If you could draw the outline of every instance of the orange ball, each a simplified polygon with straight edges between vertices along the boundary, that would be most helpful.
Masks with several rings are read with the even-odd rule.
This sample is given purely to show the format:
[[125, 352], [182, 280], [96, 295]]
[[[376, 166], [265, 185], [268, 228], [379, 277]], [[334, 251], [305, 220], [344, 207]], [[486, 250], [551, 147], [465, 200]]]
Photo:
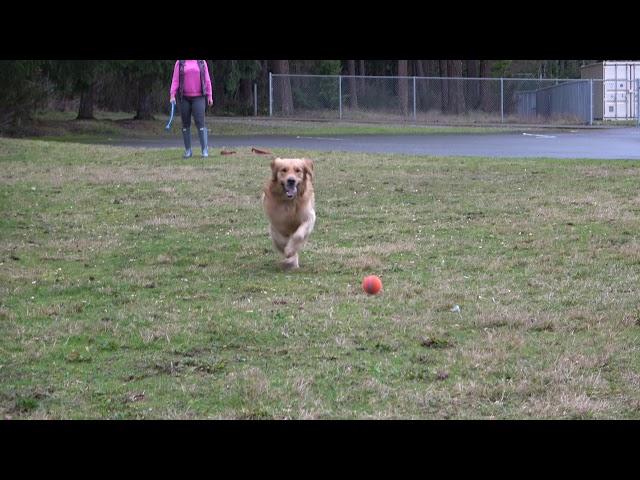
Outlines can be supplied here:
[[362, 287], [365, 292], [372, 295], [376, 294], [380, 291], [382, 287], [382, 283], [379, 277], [375, 275], [369, 275], [364, 278], [362, 283]]

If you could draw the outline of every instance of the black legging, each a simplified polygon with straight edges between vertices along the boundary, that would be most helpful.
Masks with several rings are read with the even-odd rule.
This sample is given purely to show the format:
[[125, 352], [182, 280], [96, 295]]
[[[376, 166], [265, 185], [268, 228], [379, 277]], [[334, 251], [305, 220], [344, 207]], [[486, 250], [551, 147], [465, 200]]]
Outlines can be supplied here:
[[205, 108], [206, 104], [205, 100], [205, 96], [191, 97], [182, 96], [181, 105], [181, 116], [183, 128], [190, 128], [191, 124], [191, 116], [193, 115], [197, 128], [200, 129], [204, 128]]

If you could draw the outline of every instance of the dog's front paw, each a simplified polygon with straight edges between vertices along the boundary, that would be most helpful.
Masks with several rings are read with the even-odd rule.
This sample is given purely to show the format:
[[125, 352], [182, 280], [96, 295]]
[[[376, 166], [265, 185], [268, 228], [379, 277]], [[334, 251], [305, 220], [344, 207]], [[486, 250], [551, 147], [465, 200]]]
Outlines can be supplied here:
[[282, 267], [286, 270], [291, 270], [299, 268], [298, 257], [297, 255], [293, 256], [285, 259], [282, 263]]

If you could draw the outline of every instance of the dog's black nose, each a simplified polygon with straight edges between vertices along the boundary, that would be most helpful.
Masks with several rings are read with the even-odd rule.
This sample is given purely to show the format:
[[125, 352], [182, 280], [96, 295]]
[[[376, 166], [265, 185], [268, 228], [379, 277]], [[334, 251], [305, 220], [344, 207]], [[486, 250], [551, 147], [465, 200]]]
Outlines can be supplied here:
[[289, 178], [288, 180], [287, 178], [287, 184], [291, 186], [294, 185], [295, 185], [295, 179], [293, 179]]

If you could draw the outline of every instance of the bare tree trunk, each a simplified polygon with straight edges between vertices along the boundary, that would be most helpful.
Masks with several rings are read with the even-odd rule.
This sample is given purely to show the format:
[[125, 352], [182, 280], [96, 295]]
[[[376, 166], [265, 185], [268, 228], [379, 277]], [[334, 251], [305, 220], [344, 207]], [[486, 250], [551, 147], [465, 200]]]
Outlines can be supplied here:
[[439, 61], [435, 60], [427, 60], [429, 61], [425, 61], [425, 72], [427, 76], [437, 76], [439, 69]]
[[265, 110], [268, 114], [269, 96], [270, 95], [269, 88], [269, 60], [262, 60], [261, 64], [262, 68], [260, 80], [258, 84], [258, 101], [259, 105], [265, 105]]
[[[448, 80], [445, 79], [441, 80], [441, 85], [440, 106], [441, 112], [446, 113], [448, 110], [448, 102], [449, 98], [448, 89]], [[447, 61], [440, 60], [438, 65], [439, 69], [439, 77], [448, 77], [447, 66]]]
[[[360, 60], [359, 63], [359, 74], [361, 77], [365, 77], [366, 75], [365, 64], [365, 60]], [[365, 78], [360, 78], [360, 92], [361, 96], [365, 96], [366, 94], [366, 82]]]
[[223, 80], [228, 70], [228, 62], [225, 60], [214, 60], [212, 70], [210, 73], [212, 85], [214, 104], [213, 109], [218, 112], [224, 111], [226, 107], [226, 95], [224, 89], [224, 82]]
[[239, 83], [239, 98], [241, 106], [245, 114], [251, 113], [254, 102], [253, 95], [252, 81], [250, 79], [242, 78]]
[[[480, 106], [481, 110], [487, 112], [491, 111], [491, 80], [481, 80], [480, 83]], [[490, 78], [490, 61], [486, 60], [481, 60], [479, 66], [480, 78]]]
[[152, 107], [152, 93], [153, 77], [142, 77], [138, 83], [138, 94], [137, 111], [134, 120], [153, 120]]
[[[428, 85], [429, 80], [421, 79], [420, 78], [416, 80], [416, 86], [417, 90], [416, 94], [418, 101], [418, 109], [428, 110], [427, 83]], [[427, 76], [425, 72], [424, 63], [427, 63], [421, 60], [416, 60], [416, 72], [418, 77], [423, 77]]]
[[467, 93], [467, 103], [473, 111], [478, 108], [479, 102], [479, 81], [475, 80], [478, 76], [478, 60], [466, 60], [467, 77], [475, 78], [474, 80], [469, 80], [468, 82], [470, 86], [466, 91]]
[[[399, 78], [398, 91], [400, 106], [402, 114], [406, 116], [408, 113], [408, 88], [407, 79]], [[408, 60], [398, 60], [398, 77], [406, 77], [408, 73]]]
[[81, 92], [79, 110], [77, 118], [78, 120], [82, 120], [86, 119], [93, 120], [94, 118], [94, 105], [96, 82], [92, 82], [90, 86], [85, 90]]
[[356, 81], [355, 74], [356, 76], [355, 65], [355, 60], [348, 60], [348, 73], [350, 77], [349, 80], [350, 102], [350, 106], [353, 110], [358, 108], [356, 85]]
[[[456, 78], [451, 81], [449, 88], [449, 111], [455, 114], [459, 114], [465, 112], [465, 103], [462, 80]], [[462, 77], [463, 69], [463, 65], [461, 60], [452, 60], [447, 62], [448, 70], [448, 77]]]
[[[291, 85], [289, 77], [278, 77], [274, 79], [274, 89], [277, 87], [280, 99], [281, 106], [281, 110], [284, 115], [290, 115], [294, 112]], [[273, 60], [273, 74], [280, 74], [289, 75], [289, 60]]]

